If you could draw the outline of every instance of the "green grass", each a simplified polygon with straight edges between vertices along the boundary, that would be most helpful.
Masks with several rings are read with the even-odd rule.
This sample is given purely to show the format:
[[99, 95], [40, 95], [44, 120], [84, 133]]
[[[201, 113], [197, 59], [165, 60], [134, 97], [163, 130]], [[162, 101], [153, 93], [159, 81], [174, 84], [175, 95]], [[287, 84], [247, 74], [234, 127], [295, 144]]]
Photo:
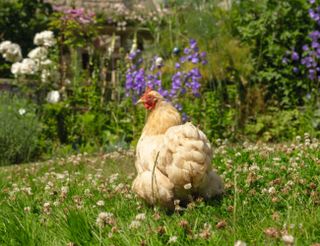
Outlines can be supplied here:
[[[213, 163], [225, 180], [226, 194], [221, 200], [206, 203], [200, 200], [195, 201], [182, 211], [170, 213], [162, 209], [148, 206], [134, 195], [130, 189], [134, 174], [134, 158], [130, 156], [90, 156], [82, 155], [61, 159], [52, 160], [45, 163], [29, 164], [0, 168], [0, 245], [168, 245], [233, 245], [238, 240], [244, 241], [248, 245], [284, 245], [282, 235], [291, 235], [294, 239], [294, 245], [311, 245], [320, 242], [320, 144], [316, 141], [309, 144], [308, 140], [300, 144], [266, 145], [216, 146]], [[101, 228], [96, 222], [100, 212], [108, 212], [113, 214]], [[104, 201], [103, 205], [98, 206], [97, 201]], [[268, 230], [273, 229], [273, 237]]]

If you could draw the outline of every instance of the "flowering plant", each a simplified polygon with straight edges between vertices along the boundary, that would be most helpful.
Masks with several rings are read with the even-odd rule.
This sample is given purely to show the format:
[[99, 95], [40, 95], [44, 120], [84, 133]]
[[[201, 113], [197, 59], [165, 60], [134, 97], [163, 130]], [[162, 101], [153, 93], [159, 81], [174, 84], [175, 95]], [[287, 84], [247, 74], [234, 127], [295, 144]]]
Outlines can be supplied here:
[[17, 80], [21, 81], [25, 79], [30, 77], [35, 78], [33, 77], [39, 78], [42, 83], [48, 84], [48, 82], [51, 82], [50, 86], [56, 84], [59, 79], [59, 75], [57, 67], [54, 61], [49, 58], [49, 50], [56, 44], [56, 40], [52, 31], [42, 31], [44, 32], [37, 33], [34, 38], [34, 44], [38, 46], [32, 50], [28, 54], [26, 59], [22, 57], [21, 49], [19, 45], [11, 42], [12, 41], [3, 41], [0, 45], [0, 52], [6, 60], [13, 63], [11, 66], [11, 72]]
[[165, 98], [173, 102], [175, 106], [178, 110], [182, 111], [182, 106], [180, 102], [183, 97], [188, 94], [194, 97], [199, 97], [201, 84], [200, 81], [202, 77], [200, 70], [200, 67], [207, 64], [206, 56], [206, 52], [200, 52], [197, 42], [193, 39], [190, 39], [189, 46], [184, 49], [182, 55], [179, 55], [180, 51], [177, 47], [173, 52], [176, 56], [175, 60], [174, 71], [169, 81], [164, 81], [165, 76], [165, 65], [163, 59], [157, 55], [151, 60], [151, 65], [147, 70], [143, 65], [143, 59], [141, 56], [141, 51], [133, 49], [128, 56], [129, 64], [126, 74], [126, 84], [125, 82], [126, 95], [132, 97], [133, 101], [136, 101], [138, 97], [142, 95], [146, 87], [156, 90]]
[[[308, 34], [307, 41], [302, 46], [297, 48], [301, 49], [300, 55], [298, 49], [294, 49], [291, 51], [287, 51], [285, 56], [282, 61], [284, 64], [288, 64], [290, 59], [294, 65], [293, 70], [294, 74], [302, 73], [308, 78], [310, 82], [309, 89], [311, 93], [307, 93], [306, 99], [309, 101], [314, 93], [317, 96], [319, 92], [320, 70], [320, 63], [319, 65], [320, 57], [320, 6], [317, 6], [315, 0], [308, 0], [311, 6], [308, 12], [310, 18], [315, 22], [315, 27], [313, 31]], [[303, 69], [299, 69], [300, 66]]]
[[63, 44], [70, 45], [74, 47], [83, 47], [87, 42], [91, 40], [97, 36], [97, 27], [95, 26], [96, 22], [96, 16], [94, 12], [88, 11], [83, 8], [79, 8], [65, 9], [59, 7], [55, 7], [54, 10], [56, 11], [52, 17], [51, 20], [50, 26], [55, 29], [59, 30], [60, 36], [59, 41]]

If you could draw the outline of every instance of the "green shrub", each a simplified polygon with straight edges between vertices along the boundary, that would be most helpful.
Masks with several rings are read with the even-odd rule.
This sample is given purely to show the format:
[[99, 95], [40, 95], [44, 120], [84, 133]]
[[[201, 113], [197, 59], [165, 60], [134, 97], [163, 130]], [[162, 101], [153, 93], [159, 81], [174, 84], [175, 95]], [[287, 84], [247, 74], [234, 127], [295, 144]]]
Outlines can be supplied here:
[[303, 135], [304, 133], [308, 133], [316, 137], [318, 133], [319, 121], [318, 111], [312, 111], [306, 107], [302, 110], [295, 109], [291, 110], [282, 110], [280, 111], [276, 108], [272, 108], [269, 112], [259, 115], [253, 120], [246, 125], [245, 129], [245, 133], [251, 140], [276, 141], [285, 141], [290, 140], [299, 135]]
[[39, 130], [40, 126], [33, 106], [25, 100], [5, 93], [1, 93], [0, 96], [0, 167], [2, 165], [13, 163], [19, 163], [29, 161], [35, 156], [37, 147]]

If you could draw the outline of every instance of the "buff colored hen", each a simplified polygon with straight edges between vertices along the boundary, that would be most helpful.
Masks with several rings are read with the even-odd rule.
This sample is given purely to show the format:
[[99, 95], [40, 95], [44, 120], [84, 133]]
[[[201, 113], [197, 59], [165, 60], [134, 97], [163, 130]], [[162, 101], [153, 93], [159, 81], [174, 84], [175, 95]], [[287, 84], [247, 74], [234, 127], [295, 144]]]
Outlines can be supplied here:
[[175, 198], [186, 202], [191, 200], [195, 196], [201, 196], [206, 199], [221, 195], [224, 191], [222, 179], [211, 168], [212, 152], [211, 146], [204, 133], [191, 123], [182, 124], [179, 112], [157, 92], [147, 89], [145, 93], [138, 102], [144, 104], [145, 108], [150, 111], [147, 121], [137, 145], [136, 152], [136, 160], [135, 164], [138, 174], [133, 183], [133, 191], [150, 204], [159, 204], [168, 208], [172, 208]]

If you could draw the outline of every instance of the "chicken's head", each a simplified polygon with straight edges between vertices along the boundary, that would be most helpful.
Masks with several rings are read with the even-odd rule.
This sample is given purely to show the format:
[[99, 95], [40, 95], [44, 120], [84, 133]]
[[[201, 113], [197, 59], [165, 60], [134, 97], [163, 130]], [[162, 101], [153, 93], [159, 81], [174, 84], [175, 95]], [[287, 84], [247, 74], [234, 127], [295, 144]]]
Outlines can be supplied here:
[[142, 96], [137, 102], [137, 104], [142, 103], [147, 110], [153, 110], [156, 106], [158, 102], [164, 99], [159, 93], [153, 90], [149, 87], [147, 87], [145, 92]]

